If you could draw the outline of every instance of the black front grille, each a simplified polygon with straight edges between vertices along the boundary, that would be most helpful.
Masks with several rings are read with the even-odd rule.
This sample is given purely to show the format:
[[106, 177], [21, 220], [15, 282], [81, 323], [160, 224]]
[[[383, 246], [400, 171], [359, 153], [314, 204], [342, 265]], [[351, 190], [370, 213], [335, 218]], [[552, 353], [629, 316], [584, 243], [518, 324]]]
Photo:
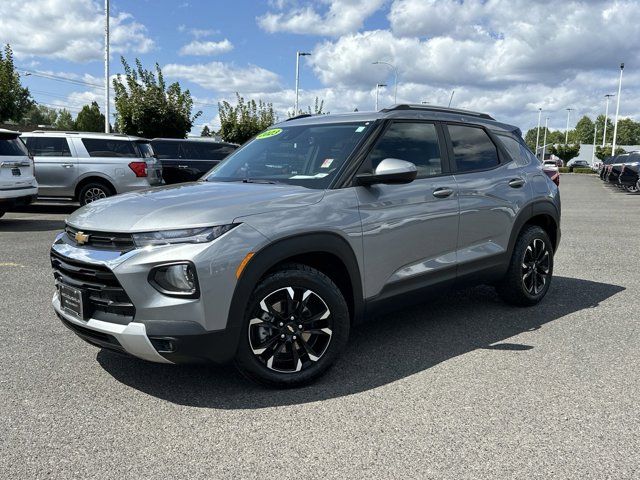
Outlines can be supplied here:
[[51, 255], [51, 261], [56, 281], [78, 288], [84, 293], [85, 316], [100, 320], [127, 325], [135, 317], [135, 307], [111, 270], [104, 266], [85, 263], [65, 257], [52, 250]]
[[123, 233], [117, 233], [80, 230], [67, 225], [65, 229], [67, 235], [72, 243], [78, 243], [76, 240], [76, 233], [80, 232], [85, 235], [89, 235], [87, 240], [81, 244], [95, 248], [122, 251], [128, 251], [136, 247], [131, 234]]

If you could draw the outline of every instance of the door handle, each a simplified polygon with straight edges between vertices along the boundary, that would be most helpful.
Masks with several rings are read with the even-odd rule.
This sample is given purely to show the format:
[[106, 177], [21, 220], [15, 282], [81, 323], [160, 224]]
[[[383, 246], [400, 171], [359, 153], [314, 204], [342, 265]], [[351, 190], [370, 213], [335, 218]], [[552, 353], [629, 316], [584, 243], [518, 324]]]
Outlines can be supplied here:
[[65, 163], [67, 164], [62, 164], [62, 167], [65, 168], [72, 168], [73, 166], [73, 164]]
[[514, 178], [508, 182], [509, 186], [513, 188], [518, 188], [522, 187], [525, 183], [525, 180], [521, 178]]
[[446, 187], [442, 187], [435, 189], [433, 192], [433, 196], [437, 198], [446, 198], [453, 194], [454, 190], [450, 188]]

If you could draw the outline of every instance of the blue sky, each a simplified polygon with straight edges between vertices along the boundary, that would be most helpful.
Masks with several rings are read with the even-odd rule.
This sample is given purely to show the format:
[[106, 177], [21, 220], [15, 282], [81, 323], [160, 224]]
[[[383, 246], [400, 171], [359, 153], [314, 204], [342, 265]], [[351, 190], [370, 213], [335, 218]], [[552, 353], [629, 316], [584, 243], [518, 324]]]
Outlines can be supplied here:
[[[455, 89], [453, 106], [484, 111], [526, 129], [535, 125], [538, 107], [542, 107], [553, 128], [564, 129], [567, 107], [575, 108], [573, 122], [583, 114], [594, 115], [604, 112], [604, 93], [616, 93], [619, 61], [627, 62], [620, 114], [640, 120], [639, 30], [640, 12], [635, 1], [608, 1], [448, 0], [349, 0], [189, 1], [111, 0], [112, 36], [112, 73], [120, 72], [119, 55], [131, 61], [138, 56], [147, 68], [158, 62], [170, 81], [178, 80], [184, 88], [189, 88], [203, 113], [192, 133], [198, 133], [205, 123], [217, 128], [217, 101], [234, 98], [236, 90], [244, 97], [271, 101], [282, 118], [293, 108], [295, 50], [313, 52], [301, 62], [301, 106], [306, 107], [317, 97], [325, 100], [325, 109], [334, 112], [374, 109], [376, 82], [389, 84], [381, 90], [380, 105], [393, 104], [393, 76], [390, 69], [371, 63], [380, 59], [397, 65], [399, 73], [398, 101], [446, 104]], [[0, 42], [13, 45], [17, 65], [36, 74], [22, 78], [38, 102], [67, 107], [73, 112], [94, 99], [102, 105], [102, 0], [3, 0], [0, 4]], [[72, 79], [75, 83], [54, 80], [41, 75]]]

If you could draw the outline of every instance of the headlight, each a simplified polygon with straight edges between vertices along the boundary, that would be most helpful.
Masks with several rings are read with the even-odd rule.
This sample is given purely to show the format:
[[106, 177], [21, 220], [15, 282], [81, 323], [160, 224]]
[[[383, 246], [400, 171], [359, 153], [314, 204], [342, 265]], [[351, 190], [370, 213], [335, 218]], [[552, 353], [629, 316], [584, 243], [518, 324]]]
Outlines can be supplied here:
[[190, 298], [199, 298], [199, 292], [198, 282], [195, 267], [191, 262], [176, 262], [176, 263], [161, 265], [153, 268], [149, 275], [149, 282], [157, 290], [165, 295]]
[[231, 224], [227, 225], [199, 228], [160, 231], [152, 232], [136, 233], [132, 235], [135, 244], [139, 247], [158, 245], [166, 245], [180, 243], [204, 243], [209, 242], [219, 237], [238, 225], [236, 224]]

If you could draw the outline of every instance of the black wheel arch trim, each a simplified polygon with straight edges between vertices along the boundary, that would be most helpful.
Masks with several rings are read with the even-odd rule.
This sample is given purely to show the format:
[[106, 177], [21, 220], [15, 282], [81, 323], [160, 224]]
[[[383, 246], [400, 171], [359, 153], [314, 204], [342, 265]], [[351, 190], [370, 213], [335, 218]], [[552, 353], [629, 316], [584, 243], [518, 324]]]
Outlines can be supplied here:
[[557, 250], [560, 239], [560, 213], [556, 205], [550, 200], [536, 200], [525, 205], [520, 211], [517, 216], [512, 229], [508, 246], [509, 259], [511, 256], [517, 239], [525, 224], [534, 218], [543, 215], [549, 216], [555, 224], [556, 230], [556, 238], [553, 246], [554, 252]]

